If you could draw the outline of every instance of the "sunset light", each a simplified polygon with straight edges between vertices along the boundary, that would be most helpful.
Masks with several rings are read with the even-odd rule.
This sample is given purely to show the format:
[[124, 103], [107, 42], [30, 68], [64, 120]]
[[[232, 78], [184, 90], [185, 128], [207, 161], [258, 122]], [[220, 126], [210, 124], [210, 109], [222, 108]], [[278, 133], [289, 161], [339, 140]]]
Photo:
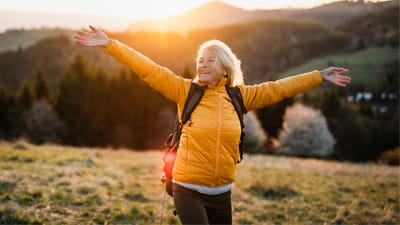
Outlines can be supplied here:
[[[75, 29], [85, 27], [89, 24], [111, 30], [124, 30], [136, 21], [146, 19], [163, 19], [181, 15], [209, 2], [214, 2], [211, 0], [172, 0], [168, 1], [154, 0], [139, 1], [123, 0], [103, 0], [99, 1], [89, 0], [85, 1], [75, 0], [63, 1], [41, 0], [34, 1], [26, 0], [15, 0], [11, 1], [3, 1], [0, 5], [0, 33], [8, 29], [21, 28], [60, 27]], [[286, 0], [276, 1], [254, 0], [250, 1], [236, 0], [220, 0], [220, 2], [239, 8], [247, 10], [264, 9], [295, 8], [309, 8], [336, 1], [334, 0], [304, 0], [296, 1]], [[207, 19], [208, 14], [204, 14], [204, 19]], [[376, 2], [382, 0], [373, 0]]]
[[400, 29], [399, 22], [400, 0], [0, 0], [0, 224], [287, 224], [400, 224], [399, 207], [400, 189], [399, 99]]
[[[5, 1], [1, 3], [0, 10], [26, 11], [35, 12], [58, 13], [64, 13], [85, 14], [103, 16], [121, 17], [129, 19], [160, 18], [179, 15], [198, 6], [212, 1], [208, 0], [172, 0], [168, 1], [154, 0], [139, 1], [123, 0], [109, 0], [95, 1], [91, 0], [85, 1], [75, 0], [63, 1], [41, 0], [34, 1], [26, 0], [14, 0], [12, 1]], [[224, 0], [225, 3], [238, 7], [248, 9], [271, 9], [292, 7], [299, 8], [307, 8], [335, 1], [333, 0], [300, 0], [296, 1], [288, 0], [275, 1], [255, 0], [251, 1], [235, 0]]]

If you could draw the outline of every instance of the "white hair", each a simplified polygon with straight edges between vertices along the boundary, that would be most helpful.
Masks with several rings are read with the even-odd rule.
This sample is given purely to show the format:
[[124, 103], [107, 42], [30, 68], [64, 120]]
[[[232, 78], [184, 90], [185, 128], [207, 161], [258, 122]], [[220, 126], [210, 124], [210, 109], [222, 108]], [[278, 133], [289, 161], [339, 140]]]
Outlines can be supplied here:
[[227, 83], [231, 88], [238, 85], [242, 85], [244, 82], [243, 78], [243, 74], [240, 66], [241, 62], [228, 46], [224, 43], [218, 40], [210, 40], [200, 45], [198, 52], [198, 58], [201, 52], [207, 49], [213, 52], [216, 56], [217, 60], [219, 60], [227, 72]]

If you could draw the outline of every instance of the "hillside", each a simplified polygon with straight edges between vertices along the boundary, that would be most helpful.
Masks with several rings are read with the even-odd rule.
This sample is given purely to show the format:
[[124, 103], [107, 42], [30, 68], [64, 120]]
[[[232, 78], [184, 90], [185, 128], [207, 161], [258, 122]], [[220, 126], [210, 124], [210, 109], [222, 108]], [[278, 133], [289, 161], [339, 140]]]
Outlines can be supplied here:
[[[296, 65], [310, 58], [337, 51], [346, 45], [347, 37], [342, 35], [327, 27], [316, 23], [311, 23], [282, 20], [263, 20], [228, 26], [219, 29], [199, 30], [194, 30], [186, 35], [178, 33], [138, 32], [110, 33], [110, 37], [117, 39], [141, 52], [158, 63], [170, 69], [180, 75], [186, 67], [193, 72], [195, 67], [194, 62], [196, 50], [199, 44], [210, 39], [219, 39], [229, 44], [242, 61], [247, 83], [253, 83], [273, 79], [275, 74], [286, 68]], [[49, 77], [51, 84], [55, 87], [66, 66], [74, 55], [79, 53], [85, 56], [91, 64], [114, 74], [123, 66], [99, 48], [86, 48], [79, 46], [71, 40], [71, 36], [61, 36], [43, 39], [32, 46], [14, 51], [0, 53], [0, 69], [2, 73], [0, 80], [8, 89], [17, 90], [20, 83], [26, 79], [30, 79], [34, 74], [39, 64], [42, 64]]]
[[396, 4], [398, 5], [388, 7], [381, 9], [377, 9], [368, 13], [357, 16], [352, 18], [344, 23], [340, 24], [337, 28], [338, 30], [350, 35], [354, 37], [355, 41], [361, 48], [372, 45], [381, 46], [387, 45], [394, 46], [399, 46], [400, 8], [400, 4]]
[[[89, 62], [93, 63], [100, 62], [101, 68], [107, 71], [117, 71], [122, 65], [112, 57], [106, 54], [102, 49], [94, 48], [84, 48], [79, 46], [72, 41], [72, 35], [66, 36], [62, 33], [59, 37], [53, 34], [48, 37], [43, 38], [33, 45], [24, 48], [20, 48], [14, 51], [9, 51], [0, 53], [0, 69], [2, 70], [2, 74], [0, 77], [0, 81], [4, 86], [13, 91], [17, 90], [20, 84], [25, 81], [30, 82], [39, 66], [42, 65], [54, 90], [55, 90], [59, 80], [71, 59], [78, 54], [83, 55]], [[22, 37], [30, 36], [24, 32], [21, 32]]]
[[136, 21], [129, 26], [130, 31], [146, 30], [153, 31], [187, 32], [194, 29], [204, 29], [220, 27], [234, 24], [247, 22], [255, 20], [271, 18], [278, 19], [291, 19], [299, 21], [309, 21], [318, 22], [330, 26], [335, 26], [342, 23], [351, 18], [368, 12], [368, 11], [386, 7], [392, 5], [396, 5], [396, 0], [376, 3], [369, 2], [343, 1], [339, 1], [331, 3], [308, 9], [297, 9], [295, 8], [267, 10], [248, 10], [232, 6], [228, 4], [218, 1], [213, 1], [200, 6], [190, 11], [178, 16], [161, 19], [152, 19]]
[[383, 81], [388, 70], [388, 65], [390, 65], [400, 61], [399, 51], [400, 51], [398, 47], [394, 48], [388, 47], [376, 47], [365, 49], [351, 53], [334, 54], [316, 58], [308, 61], [300, 65], [290, 69], [282, 73], [281, 78], [296, 74], [302, 73], [306, 71], [310, 71], [316, 69], [322, 69], [332, 65], [344, 67], [350, 69], [350, 75], [352, 78], [352, 82], [351, 86], [355, 86], [360, 85], [364, 86], [364, 91], [377, 91]]
[[[24, 143], [15, 144], [0, 143], [0, 224], [160, 224], [160, 220], [164, 190], [160, 180], [162, 174], [161, 151], [137, 152], [122, 150], [75, 148], [56, 146], [35, 146]], [[399, 224], [399, 179], [398, 168], [372, 164], [361, 164], [341, 163], [317, 160], [255, 155], [246, 155], [244, 161], [238, 166], [235, 185], [232, 193], [233, 205], [233, 224]], [[171, 198], [167, 196], [163, 224], [179, 224], [178, 218], [172, 215], [173, 206]]]
[[19, 48], [23, 49], [31, 46], [35, 44], [39, 41], [46, 38], [63, 35], [67, 35], [70, 36], [75, 32], [71, 30], [61, 29], [51, 29], [41, 28], [43, 29], [21, 30], [16, 29], [14, 30], [9, 30], [5, 32], [0, 34], [0, 53], [7, 51], [16, 50]]
[[[374, 11], [381, 11], [390, 6], [399, 6], [398, 0], [387, 1], [375, 3], [371, 2], [364, 3], [352, 1], [340, 1], [331, 3], [308, 9], [297, 9], [293, 8], [269, 10], [247, 10], [240, 8], [218, 1], [214, 1], [207, 3], [178, 16], [155, 20], [141, 20], [133, 22], [126, 28], [132, 32], [140, 30], [157, 31], [165, 31], [188, 32], [194, 29], [207, 29], [240, 23], [245, 23], [256, 20], [267, 19], [287, 19], [299, 21], [309, 21], [318, 22], [330, 26], [343, 25], [348, 28], [355, 27], [360, 30], [357, 25], [360, 21], [355, 21], [351, 24], [346, 25], [346, 21], [370, 13], [374, 14]], [[17, 49], [19, 47], [25, 48], [35, 43], [41, 39], [62, 34], [71, 35], [73, 31], [65, 29], [73, 27], [84, 27], [84, 24], [98, 24], [102, 26], [117, 25], [120, 30], [124, 30], [122, 27], [126, 26], [126, 22], [121, 19], [95, 16], [86, 15], [50, 14], [23, 12], [4, 11], [0, 10], [0, 21], [8, 21], [8, 28], [12, 23], [14, 27], [0, 34], [0, 52]], [[70, 21], [69, 26], [62, 28], [42, 28], [34, 23], [41, 23], [46, 20], [48, 24], [46, 27], [59, 27], [56, 24], [66, 20]], [[35, 29], [27, 30], [19, 29], [25, 24]], [[392, 22], [399, 21], [394, 19]], [[365, 18], [371, 17], [371, 14]], [[369, 24], [364, 22], [361, 24]]]

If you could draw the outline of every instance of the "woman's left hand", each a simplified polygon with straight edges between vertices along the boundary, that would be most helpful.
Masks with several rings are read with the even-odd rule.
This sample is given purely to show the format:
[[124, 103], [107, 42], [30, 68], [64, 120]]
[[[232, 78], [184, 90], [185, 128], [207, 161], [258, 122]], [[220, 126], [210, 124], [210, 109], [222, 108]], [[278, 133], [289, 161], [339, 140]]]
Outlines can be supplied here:
[[330, 67], [320, 71], [320, 73], [324, 81], [327, 81], [341, 87], [346, 87], [346, 85], [350, 83], [351, 79], [352, 78], [348, 76], [338, 75], [344, 73], [348, 73], [349, 71], [350, 70], [339, 67]]

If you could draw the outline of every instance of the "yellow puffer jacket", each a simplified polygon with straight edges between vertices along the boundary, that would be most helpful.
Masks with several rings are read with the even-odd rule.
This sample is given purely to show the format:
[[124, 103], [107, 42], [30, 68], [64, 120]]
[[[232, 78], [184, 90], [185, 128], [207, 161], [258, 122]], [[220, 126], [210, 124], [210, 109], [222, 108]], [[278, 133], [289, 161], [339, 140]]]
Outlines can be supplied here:
[[[225, 78], [215, 87], [208, 87], [205, 92], [200, 102], [193, 112], [190, 121], [184, 125], [174, 169], [173, 176], [175, 180], [186, 183], [211, 187], [216, 187], [229, 184], [234, 182], [236, 163], [239, 156], [238, 146], [241, 132], [240, 123], [235, 110], [225, 89]], [[110, 44], [105, 50], [120, 61], [129, 66], [131, 70], [141, 77], [155, 89], [177, 104], [179, 116], [181, 114], [192, 80], [182, 78], [165, 68], [160, 66], [138, 52], [115, 40], [111, 40]], [[316, 87], [323, 81], [318, 71], [311, 72], [272, 82], [267, 82], [252, 86], [248, 85], [239, 86], [245, 107], [249, 111], [266, 106]]]

